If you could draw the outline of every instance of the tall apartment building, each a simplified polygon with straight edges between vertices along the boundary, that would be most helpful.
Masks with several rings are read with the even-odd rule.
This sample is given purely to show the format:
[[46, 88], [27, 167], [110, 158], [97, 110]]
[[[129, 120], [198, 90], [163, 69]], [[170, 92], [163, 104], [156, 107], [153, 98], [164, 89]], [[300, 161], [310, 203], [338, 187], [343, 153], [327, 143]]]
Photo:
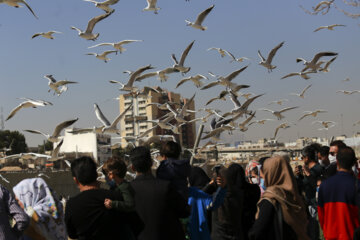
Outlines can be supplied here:
[[[161, 103], [171, 102], [175, 103], [181, 108], [189, 99], [183, 99], [180, 94], [175, 93], [164, 90], [159, 87], [156, 87], [161, 93], [150, 92], [148, 97], [142, 96], [134, 97], [129, 94], [123, 94], [119, 96], [119, 101], [120, 113], [131, 104], [133, 104], [132, 110], [128, 111], [120, 123], [121, 129], [121, 136], [136, 136], [155, 126], [155, 124], [150, 122], [146, 122], [146, 120], [153, 120], [158, 119], [170, 111], [164, 110], [160, 110], [157, 106], [153, 105], [146, 106], [150, 103]], [[174, 135], [178, 142], [184, 147], [193, 147], [196, 135], [195, 130], [195, 123], [189, 123], [180, 127], [180, 134], [175, 134], [170, 130], [161, 129], [159, 126], [148, 134], [149, 137], [156, 135]], [[195, 103], [194, 101], [189, 105], [189, 110], [195, 110]], [[189, 120], [195, 118], [195, 113], [192, 113], [186, 117]], [[176, 124], [176, 120], [172, 120], [170, 123], [174, 125]], [[125, 143], [125, 139], [121, 141]]]

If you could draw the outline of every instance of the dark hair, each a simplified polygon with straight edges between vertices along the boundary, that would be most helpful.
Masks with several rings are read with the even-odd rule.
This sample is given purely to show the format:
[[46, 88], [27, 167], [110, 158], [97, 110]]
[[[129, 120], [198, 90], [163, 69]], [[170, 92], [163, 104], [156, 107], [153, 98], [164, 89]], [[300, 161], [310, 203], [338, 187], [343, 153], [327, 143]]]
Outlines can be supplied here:
[[150, 151], [148, 148], [141, 146], [133, 149], [130, 153], [130, 161], [132, 164], [136, 172], [145, 173], [149, 171], [152, 165], [152, 160], [151, 156]]
[[357, 159], [356, 158], [354, 150], [350, 147], [345, 146], [347, 147], [340, 148], [336, 156], [339, 167], [347, 170], [351, 170], [352, 166], [355, 164]]
[[114, 174], [120, 178], [124, 178], [127, 171], [127, 167], [124, 161], [116, 157], [110, 157], [104, 164], [102, 169], [106, 172], [105, 173], [109, 172], [113, 172]]
[[193, 167], [191, 167], [191, 169], [189, 179], [190, 186], [199, 188], [200, 189], [201, 189], [207, 185], [210, 181], [210, 179], [206, 173], [202, 168], [195, 166]]
[[161, 156], [165, 156], [169, 158], [171, 158], [178, 159], [180, 155], [181, 151], [181, 145], [173, 141], [167, 141], [167, 142], [163, 144], [161, 148], [160, 153]]
[[339, 140], [334, 140], [336, 141], [332, 141], [330, 144], [330, 148], [332, 146], [336, 146], [339, 148], [337, 149], [343, 148], [347, 146], [343, 141]]
[[329, 149], [331, 149], [327, 146], [322, 146], [319, 151], [320, 155], [323, 156], [328, 156], [329, 154]]
[[303, 148], [301, 153], [304, 157], [308, 157], [310, 161], [317, 161], [317, 157], [316, 154], [317, 156], [316, 152], [317, 154], [315, 147], [311, 145], [310, 145], [308, 146], [307, 146]]
[[76, 178], [79, 183], [83, 185], [88, 185], [92, 183], [96, 182], [98, 175], [96, 169], [96, 164], [92, 158], [90, 157], [85, 156], [76, 159], [72, 161], [71, 166], [71, 168], [72, 176]]
[[269, 158], [269, 156], [265, 156], [267, 157], [261, 157], [258, 162], [259, 162], [259, 164], [261, 165], [261, 169], [263, 167], [265, 160]]
[[232, 163], [227, 169], [226, 174], [226, 183], [228, 188], [233, 189], [242, 189], [244, 188], [246, 183], [245, 176], [245, 172], [241, 165], [236, 163]]

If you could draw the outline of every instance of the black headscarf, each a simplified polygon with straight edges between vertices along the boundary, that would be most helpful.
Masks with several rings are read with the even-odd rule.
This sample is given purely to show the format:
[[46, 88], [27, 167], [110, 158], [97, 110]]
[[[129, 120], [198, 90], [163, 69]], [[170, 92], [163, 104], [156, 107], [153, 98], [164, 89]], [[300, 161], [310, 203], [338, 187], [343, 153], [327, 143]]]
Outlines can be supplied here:
[[207, 184], [210, 182], [210, 179], [203, 169], [195, 166], [191, 168], [189, 179], [190, 186], [199, 188], [200, 189], [201, 189]]

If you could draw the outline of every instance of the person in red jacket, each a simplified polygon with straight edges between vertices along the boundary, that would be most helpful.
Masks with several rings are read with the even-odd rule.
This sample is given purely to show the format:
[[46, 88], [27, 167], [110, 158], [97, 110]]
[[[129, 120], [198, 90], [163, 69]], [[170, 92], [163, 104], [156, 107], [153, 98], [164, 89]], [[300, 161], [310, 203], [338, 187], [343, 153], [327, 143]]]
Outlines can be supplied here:
[[357, 196], [356, 196], [359, 190], [359, 180], [353, 175], [352, 168], [356, 162], [355, 154], [353, 149], [349, 147], [340, 148], [337, 154], [337, 166], [338, 170], [335, 175], [325, 180], [320, 186], [318, 197], [318, 213], [320, 225], [323, 231], [326, 240], [352, 240], [354, 231], [360, 225], [358, 215]]

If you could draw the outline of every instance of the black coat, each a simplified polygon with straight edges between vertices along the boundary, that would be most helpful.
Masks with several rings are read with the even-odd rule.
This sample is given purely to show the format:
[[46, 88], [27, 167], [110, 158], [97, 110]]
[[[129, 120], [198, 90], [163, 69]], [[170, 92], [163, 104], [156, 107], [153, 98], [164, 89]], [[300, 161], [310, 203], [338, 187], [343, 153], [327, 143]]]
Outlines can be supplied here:
[[181, 195], [171, 186], [169, 181], [157, 179], [152, 174], [138, 175], [134, 181], [130, 183], [134, 191], [135, 205], [135, 209], [145, 226], [143, 230], [138, 237], [139, 240], [167, 240], [171, 239], [178, 240], [185, 240], [185, 235], [182, 226], [178, 218], [187, 218], [190, 212], [187, 204]]

